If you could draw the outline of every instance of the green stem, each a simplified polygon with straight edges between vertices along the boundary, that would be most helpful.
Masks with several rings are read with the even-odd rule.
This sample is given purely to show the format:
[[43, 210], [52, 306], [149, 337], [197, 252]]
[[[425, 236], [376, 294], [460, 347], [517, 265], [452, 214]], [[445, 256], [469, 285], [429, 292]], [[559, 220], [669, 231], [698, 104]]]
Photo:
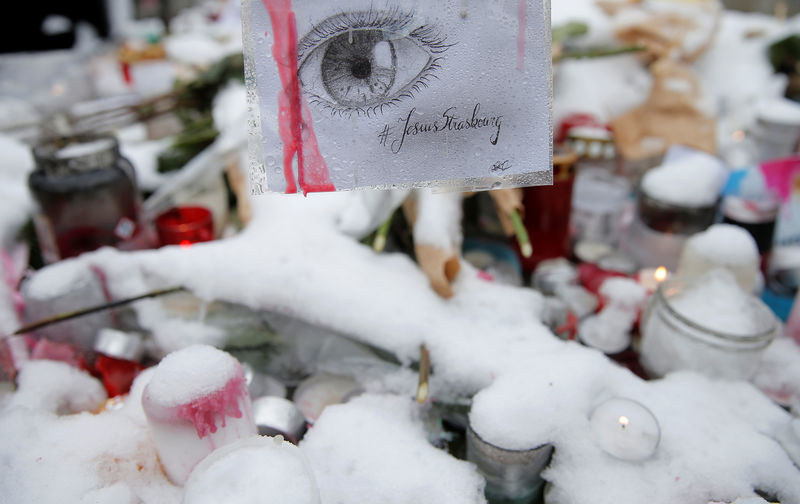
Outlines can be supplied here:
[[579, 51], [565, 51], [560, 57], [560, 59], [584, 59], [605, 57], [635, 52], [645, 51], [646, 47], [639, 45], [629, 45], [615, 48], [596, 48]]
[[527, 230], [524, 225], [521, 217], [518, 211], [516, 210], [511, 212], [510, 217], [518, 243], [523, 256], [523, 257], [528, 258], [532, 255], [533, 250]]
[[373, 249], [377, 252], [382, 252], [384, 249], [386, 244], [388, 233], [389, 232], [394, 215], [393, 212], [380, 226], [377, 231], [375, 238], [373, 242]]

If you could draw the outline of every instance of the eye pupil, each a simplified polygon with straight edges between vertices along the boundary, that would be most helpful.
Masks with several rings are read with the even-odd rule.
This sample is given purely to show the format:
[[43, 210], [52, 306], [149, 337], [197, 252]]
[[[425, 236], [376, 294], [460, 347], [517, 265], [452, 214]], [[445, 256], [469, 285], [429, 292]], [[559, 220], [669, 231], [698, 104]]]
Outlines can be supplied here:
[[359, 58], [352, 62], [350, 70], [351, 70], [352, 76], [358, 79], [365, 79], [371, 75], [372, 71], [372, 65], [369, 59], [365, 58]]
[[336, 103], [347, 106], [370, 106], [382, 102], [393, 85], [397, 70], [397, 57], [394, 44], [388, 38], [388, 34], [382, 30], [372, 29], [368, 30], [352, 30], [334, 37], [328, 43], [320, 64], [320, 72], [325, 89]]

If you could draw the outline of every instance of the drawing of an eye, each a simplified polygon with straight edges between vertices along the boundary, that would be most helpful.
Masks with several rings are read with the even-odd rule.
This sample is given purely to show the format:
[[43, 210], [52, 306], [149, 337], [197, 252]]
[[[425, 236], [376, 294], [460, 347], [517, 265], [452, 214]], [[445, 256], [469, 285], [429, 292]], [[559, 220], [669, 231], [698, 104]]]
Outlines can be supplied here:
[[370, 115], [412, 97], [426, 86], [440, 69], [441, 55], [453, 44], [447, 44], [434, 25], [416, 23], [413, 15], [396, 10], [344, 13], [325, 19], [300, 40], [298, 47], [299, 75], [300, 82], [311, 103], [317, 104], [334, 114], [349, 115], [353, 113]]

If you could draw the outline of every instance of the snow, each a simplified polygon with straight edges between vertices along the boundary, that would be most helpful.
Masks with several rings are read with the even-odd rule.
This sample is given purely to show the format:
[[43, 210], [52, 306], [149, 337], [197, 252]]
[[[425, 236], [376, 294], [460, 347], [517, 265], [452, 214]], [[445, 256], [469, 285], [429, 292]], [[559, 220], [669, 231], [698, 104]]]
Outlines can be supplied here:
[[[555, 446], [554, 457], [542, 476], [552, 484], [546, 502], [565, 504], [592, 502], [636, 503], [649, 502], [657, 494], [659, 502], [706, 502], [710, 500], [732, 501], [739, 497], [754, 496], [753, 488], [777, 493], [783, 502], [797, 502], [800, 497], [800, 481], [797, 470], [773, 438], [792, 418], [749, 385], [741, 382], [713, 381], [688, 372], [673, 374], [662, 380], [643, 382], [624, 369], [611, 365], [596, 352], [572, 344], [563, 346], [557, 354], [546, 354], [532, 362], [528, 369], [505, 374], [475, 396], [470, 417], [471, 426], [484, 440], [507, 449], [529, 449], [548, 442]], [[661, 440], [653, 458], [634, 463], [617, 459], [601, 449], [592, 433], [589, 416], [594, 407], [613, 397], [622, 397], [638, 401], [652, 412], [661, 426]]]
[[613, 277], [605, 280], [601, 286], [599, 291], [608, 303], [635, 310], [638, 310], [644, 302], [647, 296], [647, 290], [641, 285], [633, 279], [622, 277]]
[[185, 64], [202, 66], [209, 65], [219, 60], [228, 54], [227, 50], [210, 36], [196, 32], [188, 32], [184, 33], [180, 33], [169, 36], [164, 39], [164, 45], [168, 58]]
[[159, 364], [147, 388], [146, 394], [155, 402], [166, 407], [176, 406], [189, 403], [194, 400], [220, 390], [233, 378], [239, 373], [241, 368], [237, 360], [229, 354], [208, 345], [192, 345], [181, 350], [167, 355]]
[[255, 436], [218, 449], [202, 461], [192, 472], [184, 488], [183, 504], [215, 504], [234, 501], [238, 504], [318, 504], [321, 499], [309, 464], [300, 449], [278, 437], [274, 438]]
[[[559, 341], [541, 324], [542, 297], [534, 291], [484, 282], [466, 262], [453, 285], [454, 297], [445, 301], [432, 291], [425, 276], [408, 256], [376, 253], [352, 239], [367, 235], [397, 207], [405, 192], [355, 192], [304, 197], [266, 195], [253, 200], [254, 218], [242, 234], [223, 241], [131, 253], [104, 249], [46, 271], [31, 280], [42, 297], [70, 289], [79, 265], [96, 264], [105, 271], [114, 298], [141, 294], [151, 289], [183, 285], [205, 300], [224, 300], [302, 320], [389, 351], [405, 365], [417, 359], [422, 342], [430, 349], [433, 371], [430, 382], [432, 399], [464, 397], [477, 393], [469, 421], [485, 440], [512, 449], [527, 449], [549, 443], [557, 448], [544, 476], [549, 483], [548, 504], [598, 502], [707, 502], [754, 498], [754, 488], [777, 494], [783, 503], [800, 503], [800, 474], [775, 440], [790, 426], [791, 416], [742, 381], [717, 381], [687, 372], [674, 373], [645, 383], [592, 349]], [[105, 398], [98, 381], [63, 364], [41, 361], [25, 365], [18, 391], [7, 395], [0, 406], [0, 483], [5, 503], [80, 502], [164, 504], [216, 496], [216, 502], [255, 495], [285, 503], [310, 487], [309, 464], [323, 503], [372, 502], [483, 503], [483, 481], [474, 467], [430, 446], [423, 424], [429, 408], [413, 403], [416, 374], [405, 366], [360, 384], [372, 393], [326, 408], [299, 448], [309, 465], [302, 465], [296, 448], [258, 449], [255, 437], [214, 453], [185, 491], [171, 484], [162, 472], [141, 403], [144, 390], [161, 368], [141, 373], [121, 408], [90, 414]], [[753, 106], [757, 95], [781, 95], [784, 82], [773, 76], [762, 56], [765, 45], [783, 29], [767, 18], [725, 12], [718, 44], [694, 65], [708, 96]], [[556, 120], [569, 112], [590, 112], [605, 121], [641, 103], [649, 95], [651, 77], [634, 55], [559, 63], [554, 103]], [[662, 439], [652, 458], [636, 464], [614, 458], [600, 448], [590, 429], [589, 415], [597, 405], [613, 397], [631, 398], [651, 410], [661, 426]], [[153, 334], [153, 352], [160, 356], [198, 342], [222, 345], [226, 334], [198, 320], [179, 319], [156, 299], [135, 304], [139, 324]], [[704, 160], [695, 158], [664, 166], [649, 189], [674, 204], [713, 205], [719, 194], [721, 173]], [[1, 142], [0, 174], [14, 182], [0, 185], [0, 235], [5, 245], [31, 211], [24, 179], [32, 165], [24, 147], [9, 151]], [[459, 248], [460, 195], [420, 193], [422, 212], [414, 236], [420, 243]], [[206, 64], [236, 44], [215, 42], [204, 11], [182, 18], [167, 45], [171, 53], [192, 64]], [[796, 384], [797, 350], [789, 340], [777, 340], [766, 351], [755, 382], [760, 388], [785, 390]], [[591, 0], [553, 1], [553, 22], [583, 19], [593, 27], [577, 44], [612, 43], [611, 23]], [[224, 359], [203, 356], [199, 365], [175, 370], [175, 389], [193, 382], [189, 394], [173, 394], [176, 402], [213, 388], [214, 378], [224, 380]], [[725, 291], [696, 293], [692, 308], [726, 305], [724, 326], [741, 328], [738, 293], [727, 284]], [[216, 105], [215, 120], [235, 138], [241, 91], [234, 86]], [[158, 144], [140, 145], [141, 132], [126, 132], [123, 150], [152, 169]], [[607, 287], [605, 295], [624, 305], [638, 296], [620, 286]], [[2, 327], [16, 327], [8, 296], [0, 296]], [[278, 491], [298, 492], [289, 497], [262, 490], [293, 477], [299, 484], [281, 486]], [[750, 27], [765, 27], [769, 35], [756, 39], [742, 37]], [[234, 489], [233, 479], [248, 482]], [[222, 376], [210, 376], [218, 364]]]
[[[53, 414], [54, 403], [34, 400], [14, 403], [14, 399], [2, 409], [0, 416], [0, 430], [3, 434], [0, 449], [1, 464], [0, 479], [4, 504], [23, 504], [30, 503], [55, 504], [64, 502], [108, 504], [143, 502], [157, 504], [169, 504], [180, 502], [181, 490], [171, 485], [162, 474], [143, 420], [130, 414], [128, 404], [117, 410], [108, 410], [99, 414], [82, 413], [59, 416]], [[94, 408], [101, 399], [102, 386], [96, 380], [63, 364], [41, 361], [28, 364], [23, 371], [24, 377], [15, 396], [30, 397], [40, 394], [55, 399], [55, 392], [42, 391], [42, 387], [62, 391], [71, 397], [94, 396], [80, 404], [68, 400], [70, 408]], [[68, 387], [78, 387], [84, 392], [66, 391]]]
[[800, 407], [800, 367], [798, 363], [800, 359], [800, 345], [790, 338], [778, 338], [769, 345], [763, 355], [758, 369], [752, 381], [758, 387], [774, 399], [785, 405], [790, 403], [794, 400]]
[[[727, 179], [727, 174], [721, 166], [718, 160], [711, 155], [699, 152], [694, 153], [648, 171], [642, 179], [642, 191], [649, 196], [662, 202], [677, 205], [694, 208], [713, 206], [719, 197], [724, 184]], [[691, 184], [686, 183], [691, 180]]]
[[382, 395], [363, 395], [344, 405], [334, 405], [326, 409], [299, 446], [308, 457], [318, 484], [323, 504], [358, 504], [368, 502], [388, 504], [405, 504], [411, 502], [422, 504], [457, 504], [484, 503], [483, 489], [484, 481], [473, 465], [456, 459], [430, 445], [422, 425], [419, 408], [410, 398]]
[[107, 398], [106, 392], [101, 383], [87, 373], [61, 362], [45, 360], [33, 360], [27, 362], [21, 370], [17, 380], [18, 390], [9, 403], [9, 407], [21, 407], [33, 410], [61, 414], [68, 414], [94, 410], [100, 407]]
[[758, 317], [750, 295], [741, 289], [732, 275], [725, 270], [712, 270], [687, 288], [685, 292], [672, 298], [671, 305], [677, 313], [689, 320], [715, 332], [740, 336], [751, 336], [759, 332]]
[[88, 267], [86, 262], [74, 259], [67, 259], [38, 270], [25, 284], [25, 298], [40, 300], [52, 299], [79, 290], [92, 284], [95, 279]]
[[797, 103], [784, 98], [775, 98], [773, 99], [765, 99], [760, 101], [757, 107], [757, 113], [760, 119], [779, 124], [784, 124], [792, 126], [800, 126], [800, 107]]
[[35, 165], [30, 148], [24, 144], [8, 136], [0, 135], [0, 177], [2, 181], [0, 185], [0, 200], [3, 204], [0, 214], [0, 248], [8, 247], [18, 231], [24, 224], [33, 210], [33, 202], [27, 187], [27, 176], [33, 169]]
[[752, 236], [741, 227], [729, 224], [715, 224], [705, 231], [692, 236], [687, 242], [687, 246], [691, 246], [696, 253], [711, 258], [716, 262], [728, 265], [750, 265], [759, 261], [759, 255], [756, 243]]

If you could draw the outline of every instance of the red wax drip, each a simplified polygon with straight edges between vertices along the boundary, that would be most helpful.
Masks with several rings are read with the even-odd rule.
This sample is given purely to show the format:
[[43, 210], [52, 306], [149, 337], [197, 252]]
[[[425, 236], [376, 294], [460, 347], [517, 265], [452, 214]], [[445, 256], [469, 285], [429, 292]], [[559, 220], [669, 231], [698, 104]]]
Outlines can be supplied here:
[[192, 422], [200, 439], [217, 431], [217, 421], [221, 419], [221, 426], [226, 427], [226, 417], [241, 418], [243, 414], [239, 407], [239, 399], [243, 397], [248, 393], [245, 384], [243, 375], [239, 374], [233, 378], [220, 390], [197, 399], [188, 404], [178, 407], [177, 416], [182, 419]]
[[517, 52], [517, 67], [520, 71], [524, 71], [525, 53], [526, 28], [527, 20], [527, 0], [518, 0], [517, 12], [518, 18]]
[[292, 162], [296, 153], [297, 160], [299, 184], [304, 194], [310, 192], [335, 191], [325, 162], [320, 152], [307, 105], [302, 96], [298, 76], [297, 49], [297, 32], [295, 15], [291, 7], [291, 0], [261, 0], [269, 13], [273, 32], [273, 56], [277, 64], [280, 78], [283, 88], [278, 97], [279, 109], [279, 132], [284, 145], [283, 154], [283, 162], [287, 193], [297, 193], [297, 185], [292, 169]]

